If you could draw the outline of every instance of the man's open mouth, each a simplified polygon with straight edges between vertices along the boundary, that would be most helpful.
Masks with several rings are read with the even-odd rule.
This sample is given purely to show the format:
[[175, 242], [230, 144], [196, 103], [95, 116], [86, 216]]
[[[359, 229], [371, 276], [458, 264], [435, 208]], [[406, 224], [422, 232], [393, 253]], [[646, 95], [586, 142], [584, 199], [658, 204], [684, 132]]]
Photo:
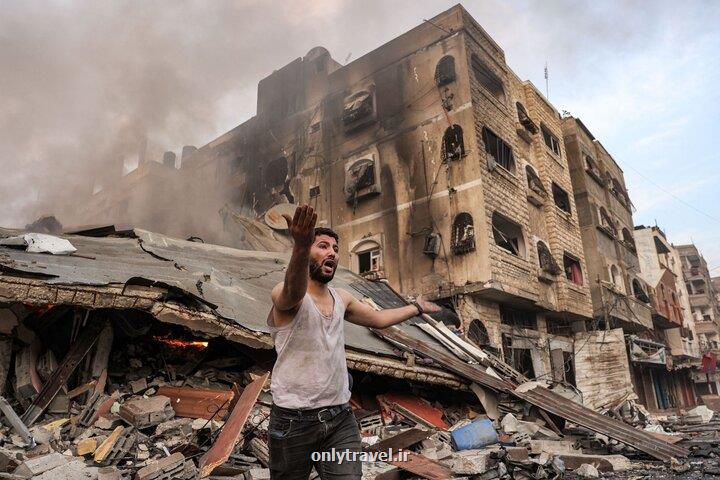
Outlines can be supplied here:
[[337, 265], [336, 261], [331, 260], [327, 260], [323, 262], [322, 267], [323, 272], [328, 273], [332, 273], [335, 269]]

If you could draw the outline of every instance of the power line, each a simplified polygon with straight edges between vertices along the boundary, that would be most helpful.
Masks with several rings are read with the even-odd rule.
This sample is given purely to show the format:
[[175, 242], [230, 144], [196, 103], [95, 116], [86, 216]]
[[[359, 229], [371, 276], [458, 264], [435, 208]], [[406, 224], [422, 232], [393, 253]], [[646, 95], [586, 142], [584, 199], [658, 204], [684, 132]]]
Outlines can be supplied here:
[[641, 177], [649, 182], [653, 185], [669, 195], [676, 200], [688, 207], [703, 215], [708, 218], [716, 222], [720, 223], [720, 219], [717, 218], [699, 209], [693, 205], [685, 201], [670, 191], [666, 189], [646, 176], [637, 169], [628, 163], [626, 165]]

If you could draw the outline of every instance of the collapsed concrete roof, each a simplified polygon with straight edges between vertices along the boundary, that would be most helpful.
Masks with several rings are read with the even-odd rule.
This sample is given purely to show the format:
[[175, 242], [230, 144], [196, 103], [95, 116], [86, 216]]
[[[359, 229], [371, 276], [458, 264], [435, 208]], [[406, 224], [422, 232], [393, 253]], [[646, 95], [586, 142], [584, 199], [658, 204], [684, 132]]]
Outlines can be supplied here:
[[[27, 252], [22, 249], [0, 246], [0, 302], [36, 305], [73, 305], [88, 308], [132, 308], [147, 311], [160, 321], [181, 325], [208, 336], [221, 336], [254, 348], [272, 348], [273, 344], [266, 321], [271, 305], [269, 293], [273, 286], [283, 280], [289, 254], [239, 250], [227, 247], [182, 240], [139, 229], [124, 230], [120, 237], [96, 237], [98, 229], [93, 229], [92, 237], [74, 234], [57, 235], [70, 241], [77, 251], [69, 255], [57, 255]], [[349, 365], [355, 369], [454, 386], [464, 385], [455, 375], [436, 368], [409, 365], [393, 346], [364, 327], [346, 323], [345, 331]], [[375, 289], [375, 300], [383, 300], [382, 286], [367, 281], [344, 268], [338, 268], [333, 285], [347, 290], [359, 298]], [[427, 342], [437, 342], [410, 322], [402, 327], [407, 334]], [[23, 232], [0, 228], [0, 239], [18, 235]], [[400, 306], [386, 302], [399, 301], [391, 293], [382, 307]], [[114, 228], [106, 228], [105, 233], [112, 234]]]

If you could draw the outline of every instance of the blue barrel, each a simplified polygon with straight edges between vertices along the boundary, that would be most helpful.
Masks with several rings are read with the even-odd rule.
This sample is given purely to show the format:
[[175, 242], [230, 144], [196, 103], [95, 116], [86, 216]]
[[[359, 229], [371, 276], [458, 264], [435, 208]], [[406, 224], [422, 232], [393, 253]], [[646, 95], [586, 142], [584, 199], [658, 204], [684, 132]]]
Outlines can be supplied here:
[[451, 432], [452, 441], [456, 450], [478, 449], [490, 445], [495, 444], [499, 442], [498, 436], [496, 431], [492, 424], [492, 421], [488, 419], [481, 419], [473, 422], [468, 425], [459, 428]]

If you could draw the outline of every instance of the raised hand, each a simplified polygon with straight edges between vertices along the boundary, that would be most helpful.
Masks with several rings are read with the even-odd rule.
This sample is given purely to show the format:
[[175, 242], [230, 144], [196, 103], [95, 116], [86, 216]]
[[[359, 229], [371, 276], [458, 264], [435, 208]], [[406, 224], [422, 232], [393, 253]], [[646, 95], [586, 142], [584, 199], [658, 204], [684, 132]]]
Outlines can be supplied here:
[[293, 218], [286, 214], [282, 214], [288, 224], [288, 229], [296, 245], [296, 246], [308, 248], [311, 246], [314, 240], [314, 232], [317, 219], [317, 215], [308, 204], [297, 207]]
[[416, 298], [416, 302], [418, 303], [425, 313], [433, 313], [441, 311], [441, 307], [435, 303], [424, 299], [422, 295], [421, 295]]

